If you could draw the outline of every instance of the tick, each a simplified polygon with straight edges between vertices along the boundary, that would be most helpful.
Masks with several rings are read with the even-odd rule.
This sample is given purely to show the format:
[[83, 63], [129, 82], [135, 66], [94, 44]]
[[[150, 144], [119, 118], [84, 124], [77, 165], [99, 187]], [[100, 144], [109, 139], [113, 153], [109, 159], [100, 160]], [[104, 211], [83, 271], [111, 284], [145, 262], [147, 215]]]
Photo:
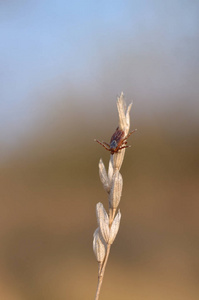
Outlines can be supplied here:
[[112, 136], [109, 144], [103, 141], [101, 142], [97, 140], [94, 140], [98, 143], [103, 146], [106, 150], [111, 152], [112, 155], [122, 149], [127, 148], [132, 146], [128, 145], [130, 146], [125, 145], [127, 144], [127, 140], [131, 134], [135, 132], [136, 130], [136, 129], [130, 132], [129, 134], [125, 136], [125, 134], [123, 130], [119, 129], [119, 127], [118, 126], [115, 132]]

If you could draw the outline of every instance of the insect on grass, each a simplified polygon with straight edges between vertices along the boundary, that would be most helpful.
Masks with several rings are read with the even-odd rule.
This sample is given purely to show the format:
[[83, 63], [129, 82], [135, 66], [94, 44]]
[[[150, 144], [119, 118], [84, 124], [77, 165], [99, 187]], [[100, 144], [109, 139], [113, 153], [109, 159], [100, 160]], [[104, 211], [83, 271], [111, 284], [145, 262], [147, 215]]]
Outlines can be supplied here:
[[112, 155], [122, 149], [126, 148], [131, 147], [131, 145], [127, 145], [127, 140], [130, 136], [130, 135], [136, 131], [136, 129], [132, 131], [126, 136], [123, 130], [119, 129], [119, 127], [117, 127], [116, 130], [112, 136], [109, 144], [103, 141], [101, 143], [100, 141], [95, 139], [94, 141], [95, 141], [101, 145], [108, 151], [110, 151]]

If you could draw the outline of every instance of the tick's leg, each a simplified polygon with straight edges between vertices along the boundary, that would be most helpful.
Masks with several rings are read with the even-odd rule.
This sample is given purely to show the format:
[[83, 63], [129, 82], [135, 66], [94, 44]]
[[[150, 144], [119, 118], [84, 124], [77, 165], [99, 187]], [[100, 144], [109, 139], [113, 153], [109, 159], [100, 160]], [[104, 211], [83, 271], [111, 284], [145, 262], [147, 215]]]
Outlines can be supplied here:
[[130, 145], [126, 146], [123, 146], [117, 149], [119, 150], [130, 147], [132, 146]]
[[118, 148], [122, 147], [127, 144], [127, 141], [123, 141], [122, 145]]
[[137, 129], [136, 129], [132, 131], [123, 139], [123, 142], [128, 139], [129, 136], [133, 133], [137, 131]]
[[109, 147], [111, 146], [107, 143], [103, 141], [102, 142], [102, 143]]
[[[95, 139], [94, 141], [98, 142], [99, 144], [103, 146], [106, 150], [110, 151], [110, 148], [109, 148], [101, 142]], [[109, 146], [108, 143], [107, 145]]]

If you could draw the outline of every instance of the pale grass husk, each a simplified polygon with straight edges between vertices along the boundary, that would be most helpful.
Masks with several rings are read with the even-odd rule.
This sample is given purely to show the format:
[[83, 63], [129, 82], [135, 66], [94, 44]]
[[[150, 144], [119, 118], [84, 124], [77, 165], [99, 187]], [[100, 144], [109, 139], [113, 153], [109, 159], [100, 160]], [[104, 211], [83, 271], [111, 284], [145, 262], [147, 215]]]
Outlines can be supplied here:
[[[95, 298], [95, 300], [98, 300], [104, 275], [105, 270], [109, 255], [112, 243], [113, 243], [117, 235], [120, 226], [121, 214], [118, 208], [121, 199], [123, 184], [123, 180], [120, 171], [123, 162], [126, 148], [125, 148], [115, 153], [110, 155], [108, 173], [101, 158], [99, 164], [99, 173], [100, 179], [104, 188], [108, 195], [109, 209], [108, 214], [106, 211], [102, 203], [99, 202], [96, 206], [96, 211], [98, 226], [94, 234], [93, 249], [99, 264], [98, 275], [98, 283]], [[119, 117], [119, 128], [124, 131], [126, 137], [128, 135], [130, 127], [130, 111], [132, 106], [132, 102], [126, 109], [126, 104], [124, 100], [124, 96], [122, 92], [117, 101], [117, 105]]]

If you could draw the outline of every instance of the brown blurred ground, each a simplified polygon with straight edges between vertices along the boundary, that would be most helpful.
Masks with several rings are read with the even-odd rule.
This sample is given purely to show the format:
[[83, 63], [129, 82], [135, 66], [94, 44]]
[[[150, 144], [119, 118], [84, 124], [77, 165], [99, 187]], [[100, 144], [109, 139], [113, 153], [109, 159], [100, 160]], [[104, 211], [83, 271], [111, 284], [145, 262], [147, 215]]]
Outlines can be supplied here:
[[[101, 110], [96, 122], [73, 114], [76, 124], [72, 129], [72, 121], [59, 131], [42, 133], [37, 138], [33, 138], [12, 157], [1, 165], [0, 210], [0, 275], [1, 279], [0, 288], [1, 299], [10, 300], [93, 299], [97, 282], [97, 265], [92, 249], [92, 235], [96, 227], [95, 204], [100, 201], [107, 205], [107, 198], [98, 177], [98, 161], [101, 156], [107, 165], [109, 153], [93, 142], [94, 137], [108, 141], [117, 123], [115, 103], [110, 122], [106, 121], [109, 111], [105, 116]], [[120, 207], [122, 214], [121, 228], [112, 249], [106, 272], [102, 290], [102, 299], [143, 299], [196, 300], [199, 296], [199, 259], [198, 255], [199, 245], [199, 171], [199, 150], [198, 127], [190, 135], [174, 127], [179, 123], [172, 115], [168, 123], [160, 116], [157, 120], [139, 119], [132, 113], [136, 120], [132, 127], [139, 130], [128, 141], [134, 146], [127, 150], [124, 164], [121, 171], [124, 179], [124, 189]], [[104, 124], [99, 122], [103, 115]]]

